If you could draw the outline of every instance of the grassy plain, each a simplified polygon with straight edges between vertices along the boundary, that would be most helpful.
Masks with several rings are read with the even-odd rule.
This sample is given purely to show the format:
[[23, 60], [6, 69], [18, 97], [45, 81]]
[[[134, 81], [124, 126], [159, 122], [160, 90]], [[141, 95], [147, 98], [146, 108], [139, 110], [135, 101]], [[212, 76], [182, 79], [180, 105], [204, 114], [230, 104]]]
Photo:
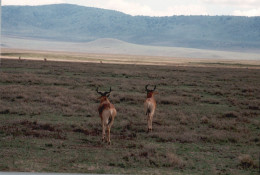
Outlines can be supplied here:
[[[238, 63], [213, 63], [209, 62], [199, 63], [190, 62], [186, 63], [163, 65], [105, 64], [96, 63], [84, 62], [73, 62], [43, 61], [41, 55], [39, 60], [1, 59], [0, 73], [0, 171], [64, 172], [83, 173], [160, 174], [257, 174], [259, 170], [260, 120], [260, 70], [258, 65]], [[113, 90], [109, 99], [117, 109], [118, 113], [111, 131], [112, 146], [101, 142], [101, 128], [97, 110], [98, 105], [97, 94], [94, 89], [99, 86], [101, 90], [107, 90], [111, 86]], [[146, 133], [147, 126], [143, 105], [146, 96], [144, 88], [146, 84], [156, 84], [159, 94], [156, 98], [158, 105], [154, 120], [152, 133]], [[5, 56], [18, 57], [10, 54]]]

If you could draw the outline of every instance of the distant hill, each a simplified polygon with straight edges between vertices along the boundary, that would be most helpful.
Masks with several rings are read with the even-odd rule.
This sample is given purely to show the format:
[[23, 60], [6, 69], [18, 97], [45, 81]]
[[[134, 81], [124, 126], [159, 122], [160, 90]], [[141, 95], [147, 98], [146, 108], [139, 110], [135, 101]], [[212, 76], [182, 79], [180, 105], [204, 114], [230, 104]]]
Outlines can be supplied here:
[[57, 5], [33, 6], [2, 6], [2, 34], [6, 35], [54, 40], [59, 41], [87, 42], [102, 38], [112, 38], [136, 44], [198, 48], [209, 49], [234, 50], [256, 50], [260, 48], [260, 17], [245, 17], [223, 16], [183, 16], [161, 17], [133, 16], [116, 11], [65, 4]]

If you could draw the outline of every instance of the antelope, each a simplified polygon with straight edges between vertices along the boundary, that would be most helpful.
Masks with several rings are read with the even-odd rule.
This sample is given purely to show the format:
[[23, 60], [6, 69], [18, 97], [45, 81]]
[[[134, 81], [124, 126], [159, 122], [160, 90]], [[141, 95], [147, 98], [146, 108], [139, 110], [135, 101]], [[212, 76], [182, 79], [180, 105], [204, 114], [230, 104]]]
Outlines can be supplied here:
[[117, 112], [113, 104], [111, 103], [110, 102], [108, 98], [110, 94], [111, 90], [111, 86], [110, 89], [108, 92], [104, 92], [104, 93], [98, 91], [98, 87], [97, 86], [96, 91], [97, 93], [101, 95], [98, 99], [100, 99], [100, 104], [98, 108], [99, 115], [101, 119], [102, 131], [102, 141], [105, 141], [106, 133], [107, 130], [107, 136], [106, 140], [110, 146], [111, 143], [110, 138], [110, 131], [112, 124], [113, 126], [114, 119], [117, 113]]
[[157, 85], [155, 85], [153, 90], [149, 90], [148, 88], [149, 84], [145, 86], [145, 89], [147, 93], [147, 97], [144, 103], [146, 113], [147, 117], [148, 131], [148, 132], [152, 131], [152, 122], [156, 107], [156, 102], [154, 98], [154, 95], [159, 93], [155, 92], [156, 86]]

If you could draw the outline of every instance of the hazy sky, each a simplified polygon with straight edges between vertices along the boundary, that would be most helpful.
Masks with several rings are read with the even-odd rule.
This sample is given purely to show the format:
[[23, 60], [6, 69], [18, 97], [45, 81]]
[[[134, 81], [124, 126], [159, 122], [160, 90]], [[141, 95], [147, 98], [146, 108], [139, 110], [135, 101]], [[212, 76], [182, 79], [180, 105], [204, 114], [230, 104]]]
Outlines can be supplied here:
[[225, 15], [248, 16], [260, 16], [260, 0], [2, 0], [2, 5], [38, 5], [49, 4], [66, 3], [82, 5], [91, 7], [95, 7], [120, 11], [128, 14], [135, 15], [158, 16], [184, 15]]

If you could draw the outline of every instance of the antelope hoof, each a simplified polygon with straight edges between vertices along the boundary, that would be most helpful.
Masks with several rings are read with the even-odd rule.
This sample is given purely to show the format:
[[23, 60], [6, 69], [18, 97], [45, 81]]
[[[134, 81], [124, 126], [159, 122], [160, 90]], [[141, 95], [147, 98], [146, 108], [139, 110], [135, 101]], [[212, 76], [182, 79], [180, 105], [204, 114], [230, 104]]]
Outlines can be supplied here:
[[108, 141], [108, 145], [111, 145], [111, 141]]

